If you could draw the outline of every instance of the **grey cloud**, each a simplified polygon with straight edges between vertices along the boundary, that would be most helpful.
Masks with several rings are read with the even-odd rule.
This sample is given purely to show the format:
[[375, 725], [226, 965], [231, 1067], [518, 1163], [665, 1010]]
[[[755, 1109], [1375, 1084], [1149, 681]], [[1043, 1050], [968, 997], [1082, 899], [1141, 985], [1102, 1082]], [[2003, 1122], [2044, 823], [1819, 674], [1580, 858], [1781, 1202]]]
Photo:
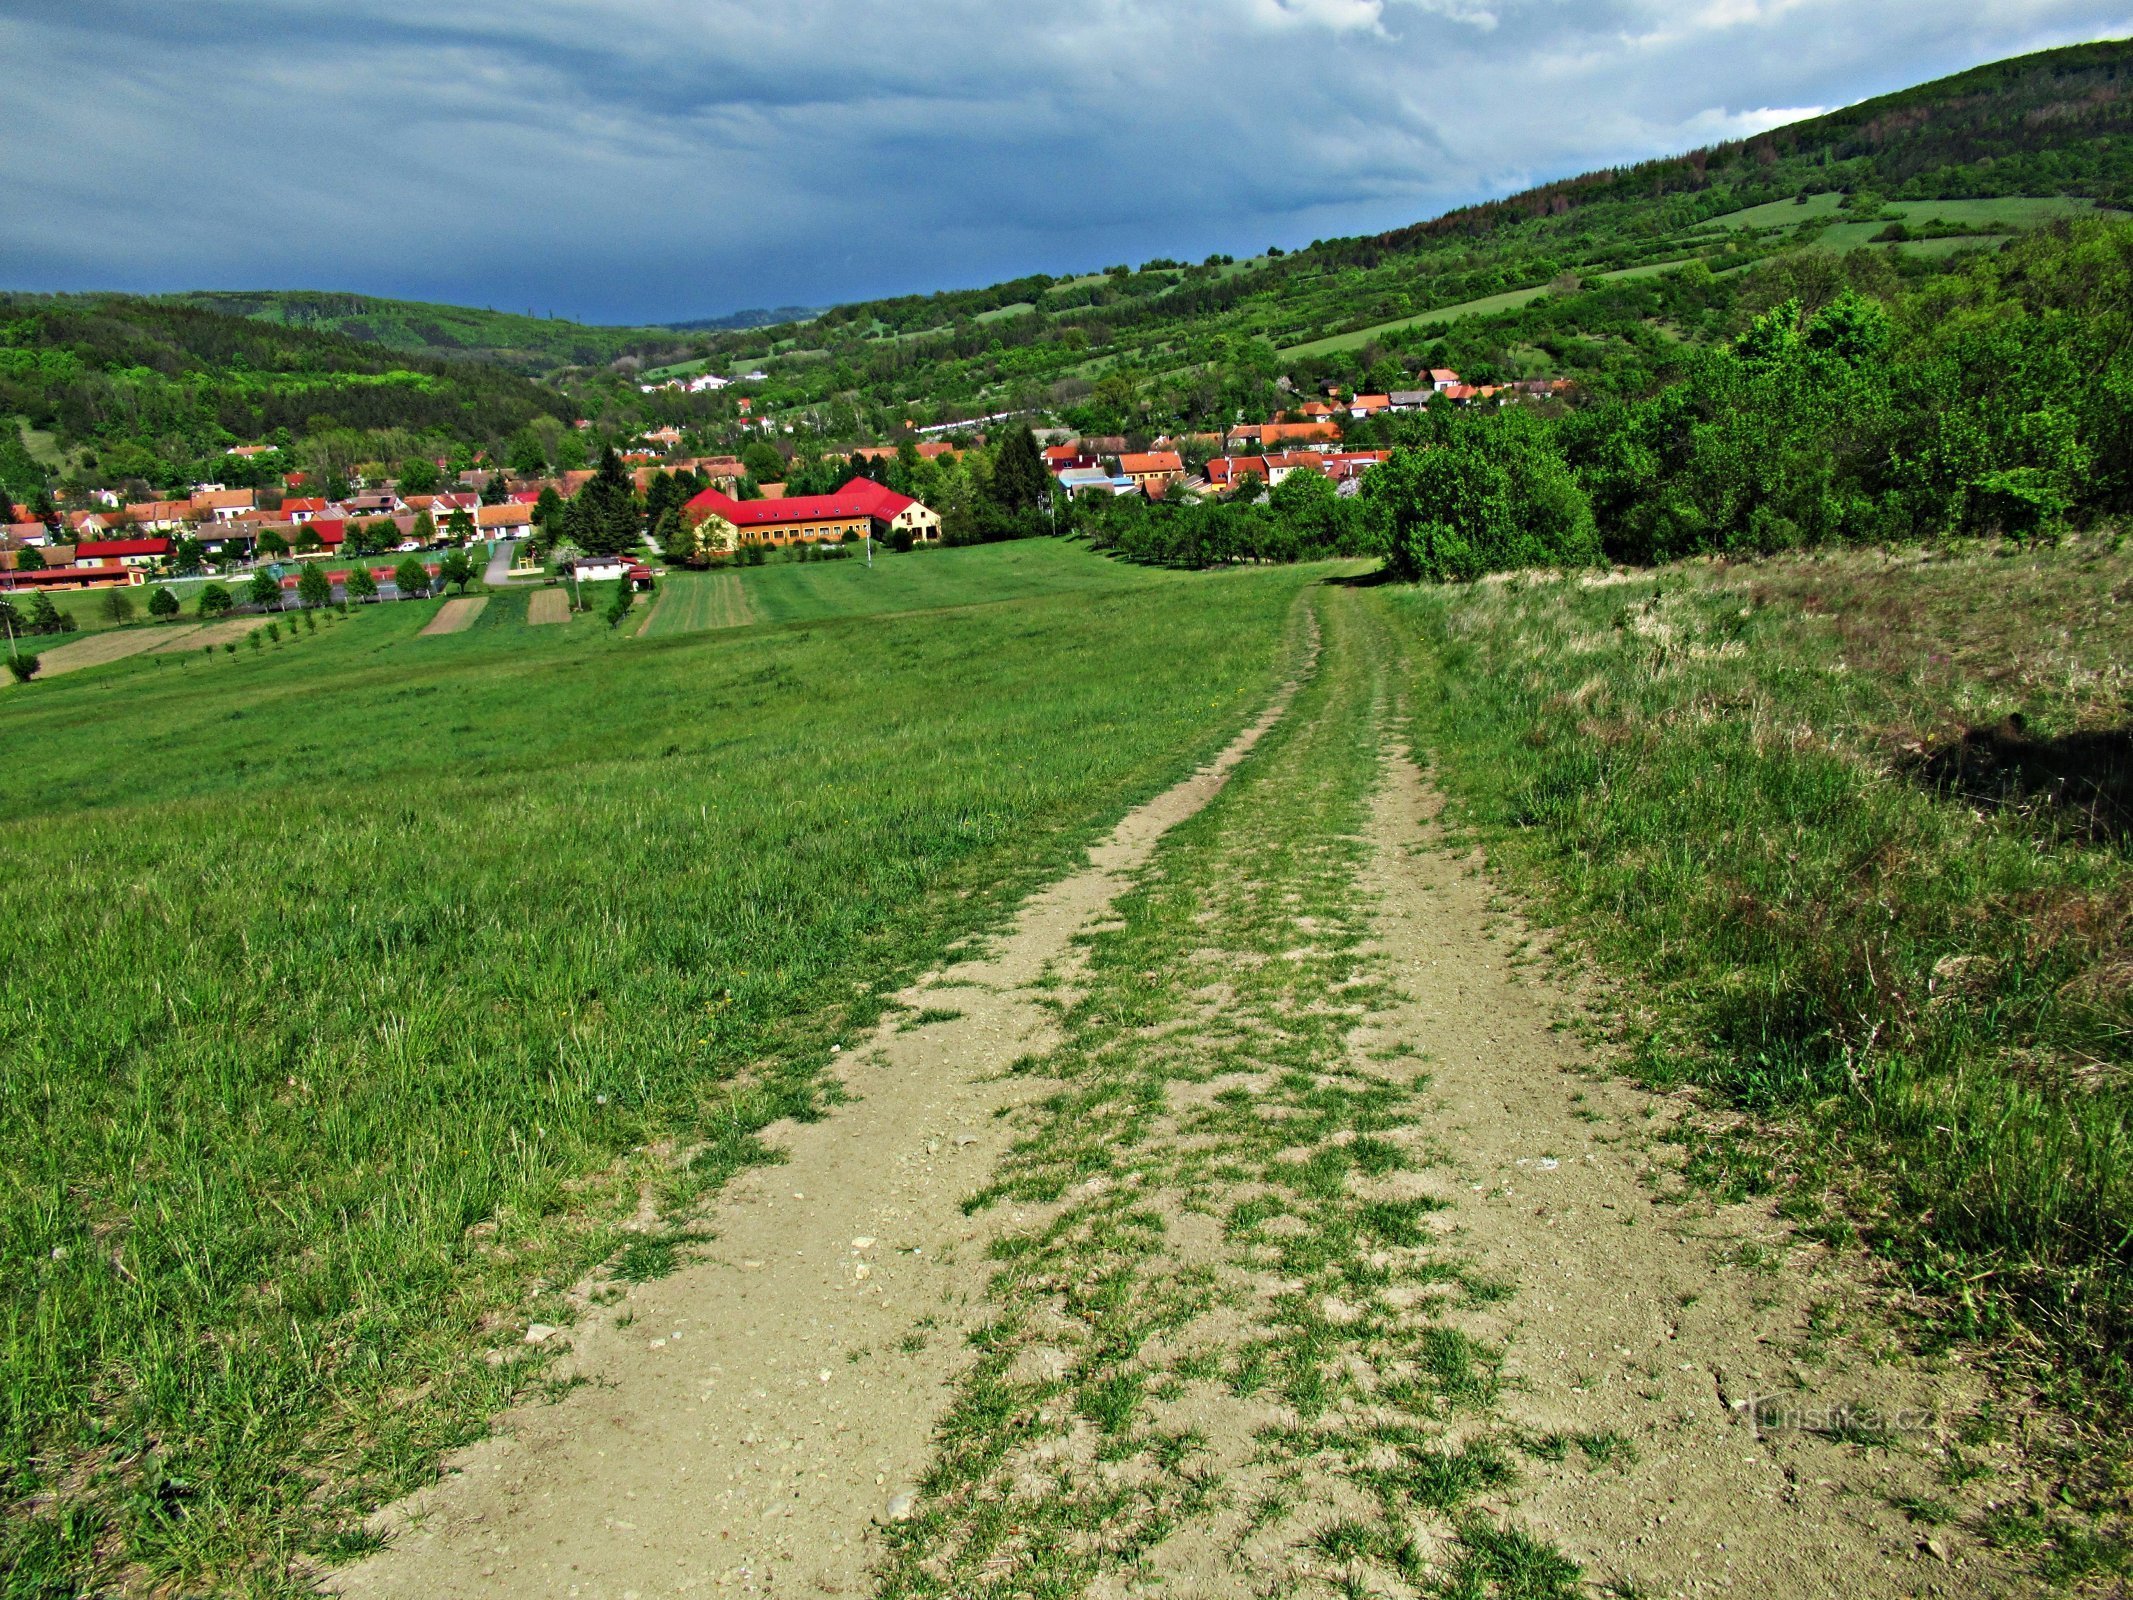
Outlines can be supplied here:
[[252, 0], [103, 0], [16, 0], [0, 20], [0, 57], [18, 65], [0, 112], [0, 281], [27, 287], [339, 286], [627, 320], [949, 286], [1156, 254], [1192, 255], [1392, 226], [1521, 184], [1766, 126], [1790, 109], [1839, 104], [2000, 54], [2133, 29], [2124, 0], [1911, 0], [1869, 7], [1845, 0], [1096, 0], [1052, 13], [985, 0], [940, 0], [925, 7], [828, 0], [782, 9], [730, 0]]

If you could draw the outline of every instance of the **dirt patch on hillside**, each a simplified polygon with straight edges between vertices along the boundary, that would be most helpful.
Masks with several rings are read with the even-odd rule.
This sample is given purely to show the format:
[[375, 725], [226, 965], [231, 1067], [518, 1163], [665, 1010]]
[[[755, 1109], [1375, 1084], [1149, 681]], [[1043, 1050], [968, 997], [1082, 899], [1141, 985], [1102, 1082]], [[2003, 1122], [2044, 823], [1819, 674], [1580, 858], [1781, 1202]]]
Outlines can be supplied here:
[[842, 1078], [852, 1100], [818, 1123], [780, 1125], [766, 1135], [786, 1160], [737, 1177], [708, 1213], [713, 1252], [563, 1335], [575, 1343], [556, 1375], [585, 1382], [557, 1404], [511, 1413], [493, 1438], [453, 1458], [443, 1481], [381, 1517], [392, 1546], [329, 1580], [335, 1592], [356, 1596], [615, 1595], [693, 1592], [852, 1593], [864, 1588], [879, 1522], [902, 1515], [929, 1454], [935, 1422], [969, 1357], [968, 1324], [983, 1313], [986, 1239], [1009, 1217], [966, 1218], [962, 1201], [990, 1175], [1011, 1139], [1003, 1111], [1031, 1090], [1008, 1070], [1053, 1039], [1050, 978], [1080, 932], [1097, 922], [1167, 830], [1201, 809], [1286, 706], [1286, 695], [1214, 762], [1126, 818], [1078, 872], [1030, 899], [1005, 935], [899, 996], [904, 1005], [849, 1061]]
[[570, 612], [567, 594], [559, 587], [539, 589], [529, 597], [527, 617], [528, 623], [534, 625], [560, 624], [569, 622]]
[[488, 603], [488, 596], [449, 599], [421, 631], [423, 636], [451, 634], [463, 631], [470, 627]]

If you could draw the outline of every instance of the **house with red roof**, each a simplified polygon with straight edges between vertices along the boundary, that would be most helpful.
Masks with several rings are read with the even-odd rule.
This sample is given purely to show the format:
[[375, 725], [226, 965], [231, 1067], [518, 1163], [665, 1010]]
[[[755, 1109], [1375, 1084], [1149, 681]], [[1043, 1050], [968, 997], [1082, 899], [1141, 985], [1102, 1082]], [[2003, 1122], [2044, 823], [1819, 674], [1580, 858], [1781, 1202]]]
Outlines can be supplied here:
[[138, 586], [144, 582], [145, 573], [116, 559], [102, 563], [54, 565], [40, 570], [0, 569], [0, 593], [108, 587]]
[[76, 548], [75, 561], [77, 565], [93, 566], [115, 561], [127, 567], [148, 567], [167, 559], [173, 545], [169, 537], [155, 536], [81, 542]]
[[715, 516], [733, 526], [740, 543], [777, 546], [798, 542], [838, 541], [860, 537], [890, 538], [906, 533], [914, 543], [934, 543], [940, 538], [940, 517], [922, 504], [865, 477], [855, 477], [832, 494], [742, 501], [710, 488], [686, 503], [685, 512], [695, 526]]
[[1228, 453], [1255, 453], [1297, 445], [1337, 444], [1343, 435], [1338, 421], [1325, 419], [1306, 422], [1270, 423], [1254, 427], [1249, 426], [1231, 430], [1227, 440]]

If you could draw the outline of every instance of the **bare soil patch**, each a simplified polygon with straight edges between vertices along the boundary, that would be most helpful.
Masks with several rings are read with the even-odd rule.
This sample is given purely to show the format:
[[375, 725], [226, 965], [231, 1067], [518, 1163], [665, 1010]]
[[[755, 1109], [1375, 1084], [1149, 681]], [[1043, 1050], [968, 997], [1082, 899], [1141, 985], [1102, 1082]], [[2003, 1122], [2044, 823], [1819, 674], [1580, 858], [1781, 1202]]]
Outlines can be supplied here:
[[568, 622], [570, 615], [568, 598], [562, 588], [542, 588], [529, 596], [528, 611], [528, 623], [534, 625], [559, 624]]
[[451, 634], [463, 631], [470, 627], [488, 603], [487, 595], [449, 599], [421, 631], [424, 636]]

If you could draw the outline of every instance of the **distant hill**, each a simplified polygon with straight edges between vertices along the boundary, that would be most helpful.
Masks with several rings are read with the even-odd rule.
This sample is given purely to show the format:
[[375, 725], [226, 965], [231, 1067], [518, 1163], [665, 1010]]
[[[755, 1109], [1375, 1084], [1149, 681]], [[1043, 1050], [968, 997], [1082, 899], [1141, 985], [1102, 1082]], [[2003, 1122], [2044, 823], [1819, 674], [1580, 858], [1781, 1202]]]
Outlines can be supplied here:
[[359, 294], [301, 290], [297, 291], [197, 291], [158, 298], [218, 312], [318, 332], [334, 333], [394, 350], [441, 359], [475, 359], [534, 373], [569, 366], [597, 366], [633, 354], [652, 364], [684, 358], [698, 349], [701, 341], [683, 339], [680, 328], [600, 326], [484, 309], [371, 297]]
[[854, 406], [858, 413], [940, 420], [1043, 405], [1094, 431], [1215, 426], [1267, 401], [1275, 375], [1381, 385], [1399, 376], [1393, 354], [1412, 358], [1458, 329], [1471, 331], [1463, 361], [1484, 361], [1502, 376], [1581, 375], [1604, 355], [1562, 316], [1543, 345], [1506, 319], [1545, 298], [1660, 273], [1697, 261], [1722, 274], [1791, 252], [1901, 254], [1908, 268], [1999, 245], [2013, 234], [2104, 208], [2133, 208], [2133, 43], [2113, 40], [1999, 62], [1752, 137], [1626, 167], [1602, 169], [1376, 235], [1319, 241], [1305, 249], [1241, 260], [1159, 261], [1074, 277], [1036, 275], [984, 288], [843, 304], [801, 324], [709, 334], [713, 366], [761, 365], [771, 374], [758, 408]]
[[488, 361], [400, 352], [345, 333], [280, 323], [174, 301], [109, 295], [0, 295], [0, 484], [24, 500], [49, 486], [41, 466], [15, 443], [16, 417], [40, 440], [47, 459], [72, 461], [99, 482], [136, 478], [159, 485], [219, 477], [240, 466], [223, 455], [230, 445], [285, 435], [295, 449], [322, 435], [339, 436], [343, 461], [359, 436], [394, 458], [460, 443], [473, 448], [531, 429], [560, 437], [576, 412], [561, 392]]
[[807, 322], [822, 314], [821, 308], [788, 306], [776, 308], [761, 308], [737, 311], [721, 317], [672, 322], [661, 326], [681, 331], [741, 331], [763, 327]]

